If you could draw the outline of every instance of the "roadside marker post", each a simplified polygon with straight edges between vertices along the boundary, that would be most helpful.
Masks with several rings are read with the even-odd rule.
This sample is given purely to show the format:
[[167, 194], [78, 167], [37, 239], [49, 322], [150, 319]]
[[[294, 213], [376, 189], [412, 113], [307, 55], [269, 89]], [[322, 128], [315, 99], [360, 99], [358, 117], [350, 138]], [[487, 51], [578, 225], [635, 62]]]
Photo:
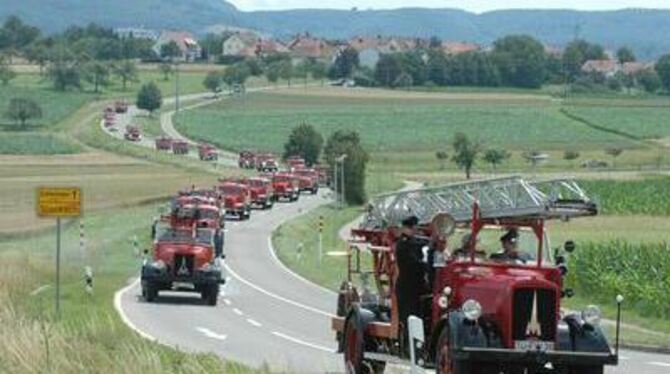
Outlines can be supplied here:
[[322, 262], [323, 252], [323, 236], [324, 218], [323, 216], [319, 216], [318, 229], [318, 258], [319, 266]]
[[81, 189], [78, 187], [58, 187], [54, 188], [44, 187], [37, 188], [37, 212], [40, 217], [56, 217], [56, 276], [55, 309], [56, 319], [60, 319], [60, 265], [61, 243], [61, 218], [66, 217], [76, 218], [81, 216]]

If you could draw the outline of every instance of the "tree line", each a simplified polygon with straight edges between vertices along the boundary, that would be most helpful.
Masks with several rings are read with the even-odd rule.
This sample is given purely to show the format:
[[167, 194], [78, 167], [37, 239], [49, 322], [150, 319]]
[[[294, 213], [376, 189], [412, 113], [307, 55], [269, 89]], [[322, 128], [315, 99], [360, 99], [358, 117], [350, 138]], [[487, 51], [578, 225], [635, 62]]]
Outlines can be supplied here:
[[[358, 85], [397, 88], [416, 86], [466, 86], [539, 88], [547, 84], [568, 84], [578, 90], [605, 88], [613, 90], [630, 89], [636, 87], [653, 94], [662, 88], [670, 92], [670, 54], [661, 57], [652, 68], [644, 69], [628, 74], [620, 71], [610, 78], [601, 73], [589, 73], [581, 70], [586, 61], [593, 60], [607, 60], [608, 56], [601, 45], [578, 39], [569, 43], [561, 53], [547, 52], [541, 42], [528, 35], [511, 35], [496, 40], [490, 50], [471, 51], [457, 54], [448, 54], [443, 51], [439, 40], [429, 43], [427, 47], [411, 51], [382, 54], [373, 69], [361, 66], [357, 50], [350, 47], [343, 50], [337, 57], [329, 70], [329, 78], [334, 79], [354, 79]], [[620, 64], [636, 61], [636, 57], [630, 48], [623, 46], [616, 51], [615, 61]]]

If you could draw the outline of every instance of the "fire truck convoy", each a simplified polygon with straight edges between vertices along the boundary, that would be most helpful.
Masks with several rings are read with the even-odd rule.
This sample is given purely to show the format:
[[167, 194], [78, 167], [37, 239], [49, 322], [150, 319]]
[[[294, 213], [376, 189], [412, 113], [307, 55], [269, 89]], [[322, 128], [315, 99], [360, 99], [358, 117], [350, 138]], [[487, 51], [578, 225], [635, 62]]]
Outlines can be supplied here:
[[[558, 373], [565, 374], [602, 374], [604, 366], [618, 364], [619, 331], [622, 296], [618, 296], [615, 347], [613, 352], [600, 325], [601, 313], [597, 306], [590, 306], [580, 312], [568, 312], [561, 309], [561, 298], [572, 297], [573, 291], [564, 287], [563, 279], [567, 272], [566, 255], [576, 249], [570, 240], [560, 248], [551, 247], [545, 224], [549, 220], [565, 220], [598, 214], [597, 206], [573, 180], [557, 180], [534, 182], [518, 177], [512, 177], [383, 195], [372, 200], [363, 224], [351, 232], [350, 250], [346, 252], [349, 274], [342, 284], [337, 301], [337, 316], [331, 321], [348, 373], [382, 373], [387, 363], [407, 363], [418, 372], [423, 368], [435, 369], [438, 374]], [[401, 322], [396, 291], [398, 278], [395, 247], [402, 221], [409, 216], [418, 218], [418, 234], [415, 238], [423, 248], [423, 261], [428, 289], [421, 297], [417, 315]], [[500, 236], [510, 232], [518, 233], [516, 256], [501, 256], [498, 252]], [[353, 276], [361, 276], [360, 287], [355, 285]], [[374, 281], [374, 288], [369, 285], [370, 275]]]

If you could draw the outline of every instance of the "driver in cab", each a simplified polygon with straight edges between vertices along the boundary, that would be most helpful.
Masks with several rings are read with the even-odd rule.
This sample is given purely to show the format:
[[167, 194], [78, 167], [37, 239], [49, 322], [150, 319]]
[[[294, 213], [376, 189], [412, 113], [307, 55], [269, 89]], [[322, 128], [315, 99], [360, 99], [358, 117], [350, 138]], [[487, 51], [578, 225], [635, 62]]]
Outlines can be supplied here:
[[496, 253], [491, 255], [491, 260], [500, 261], [517, 261], [525, 263], [533, 259], [529, 254], [519, 251], [518, 245], [519, 237], [519, 233], [516, 228], [512, 228], [507, 231], [507, 233], [500, 238], [502, 249], [502, 253]]

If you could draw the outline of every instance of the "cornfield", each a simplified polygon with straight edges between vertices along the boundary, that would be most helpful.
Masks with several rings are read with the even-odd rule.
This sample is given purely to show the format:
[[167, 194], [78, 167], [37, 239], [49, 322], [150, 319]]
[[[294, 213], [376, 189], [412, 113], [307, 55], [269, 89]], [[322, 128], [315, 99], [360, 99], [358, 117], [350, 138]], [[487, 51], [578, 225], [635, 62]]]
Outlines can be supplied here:
[[596, 298], [601, 302], [611, 302], [619, 294], [624, 295], [627, 307], [636, 310], [643, 316], [663, 318], [670, 318], [670, 243], [642, 244], [635, 244], [624, 241], [613, 241], [598, 243], [586, 243], [580, 244], [579, 248], [570, 258], [570, 266], [571, 270], [568, 280], [569, 285], [576, 288], [580, 294]]
[[670, 178], [666, 177], [658, 177], [635, 181], [617, 181], [609, 180], [587, 181], [581, 181], [580, 184], [587, 192], [591, 196], [595, 198], [599, 203], [600, 209], [602, 214], [609, 214], [628, 215], [637, 214], [659, 216], [663, 216], [670, 215]]

